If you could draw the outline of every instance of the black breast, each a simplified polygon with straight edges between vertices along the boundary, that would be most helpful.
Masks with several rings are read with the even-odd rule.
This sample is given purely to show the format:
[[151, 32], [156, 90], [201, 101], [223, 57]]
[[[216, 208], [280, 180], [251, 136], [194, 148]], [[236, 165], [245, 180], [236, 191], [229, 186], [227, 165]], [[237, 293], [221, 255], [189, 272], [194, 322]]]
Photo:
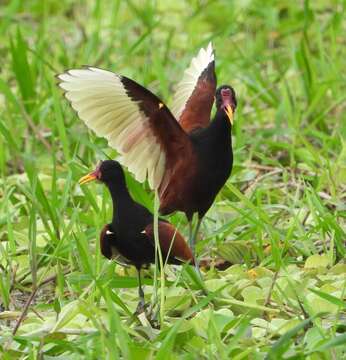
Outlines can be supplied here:
[[216, 196], [229, 177], [232, 169], [233, 161], [232, 143], [230, 129], [226, 124], [225, 128], [220, 127], [217, 131], [212, 132], [209, 128], [196, 131], [190, 135], [198, 155], [198, 175], [195, 179], [194, 190], [195, 211], [201, 216], [205, 214], [212, 204]]
[[116, 235], [116, 247], [120, 254], [130, 260], [134, 265], [139, 266], [143, 264], [152, 263], [155, 257], [154, 246], [148, 237], [142, 232], [148, 224], [153, 223], [153, 216], [148, 210], [139, 204], [132, 202], [133, 203], [125, 202], [124, 203], [118, 202], [119, 207], [116, 212], [111, 226]]

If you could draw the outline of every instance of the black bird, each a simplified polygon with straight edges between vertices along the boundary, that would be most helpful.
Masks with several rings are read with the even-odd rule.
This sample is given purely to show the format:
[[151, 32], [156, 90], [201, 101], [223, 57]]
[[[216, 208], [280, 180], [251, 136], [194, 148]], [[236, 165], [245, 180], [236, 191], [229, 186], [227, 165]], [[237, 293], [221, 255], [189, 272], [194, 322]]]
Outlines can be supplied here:
[[[110, 146], [116, 149], [122, 155], [117, 159], [134, 174], [137, 180], [142, 182], [147, 178], [151, 188], [158, 190], [160, 198], [160, 212], [164, 215], [179, 210], [186, 214], [190, 227], [189, 243], [193, 253], [195, 252], [195, 239], [203, 217], [213, 203], [215, 197], [230, 175], [233, 161], [231, 134], [234, 113], [237, 103], [234, 89], [226, 84], [216, 89], [216, 80], [214, 54], [211, 44], [205, 49], [201, 49], [185, 72], [173, 98], [172, 113], [162, 101], [147, 89], [127, 77], [93, 67], [77, 70], [70, 70], [58, 76], [61, 88], [65, 89], [65, 95], [82, 120], [98, 135], [106, 138]], [[211, 110], [216, 98], [216, 116], [210, 123]], [[195, 230], [191, 227], [194, 213], [198, 213], [198, 220]]]
[[[149, 264], [155, 262], [155, 247], [153, 223], [153, 215], [143, 206], [134, 201], [131, 196], [126, 185], [124, 173], [122, 168], [118, 162], [111, 160], [107, 160], [100, 163], [94, 171], [80, 179], [80, 185], [94, 180], [98, 180], [106, 185], [111, 195], [113, 204], [113, 217], [112, 222], [104, 226], [100, 236], [100, 248], [102, 253], [106, 258], [110, 259], [114, 258], [121, 263], [130, 264], [136, 267], [138, 274], [139, 304], [136, 311], [141, 311], [144, 307], [144, 294], [141, 284], [141, 276], [140, 272], [143, 265]], [[159, 242], [164, 262], [171, 264], [180, 264], [185, 261], [194, 264], [194, 259], [191, 251], [182, 236], [173, 225], [163, 220], [159, 220], [158, 224]]]

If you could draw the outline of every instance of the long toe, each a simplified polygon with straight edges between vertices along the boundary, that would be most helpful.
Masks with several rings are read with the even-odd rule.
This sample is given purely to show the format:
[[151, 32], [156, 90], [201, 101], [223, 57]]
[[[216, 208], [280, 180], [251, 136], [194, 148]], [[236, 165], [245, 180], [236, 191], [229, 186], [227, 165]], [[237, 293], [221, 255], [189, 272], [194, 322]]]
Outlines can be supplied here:
[[147, 308], [149, 304], [145, 304], [144, 300], [140, 300], [137, 306], [136, 310], [134, 314], [137, 315], [141, 314], [141, 313], [146, 311], [146, 307]]
[[150, 312], [150, 314], [148, 314], [148, 319], [152, 327], [152, 328], [159, 329], [160, 327], [160, 323], [158, 317], [160, 308], [158, 306], [155, 310]]

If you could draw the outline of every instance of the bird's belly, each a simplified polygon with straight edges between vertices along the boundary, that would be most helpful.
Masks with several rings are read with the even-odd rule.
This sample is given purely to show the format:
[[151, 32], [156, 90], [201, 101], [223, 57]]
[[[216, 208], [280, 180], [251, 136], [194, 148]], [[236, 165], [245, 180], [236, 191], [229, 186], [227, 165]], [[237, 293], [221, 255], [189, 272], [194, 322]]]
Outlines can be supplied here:
[[[230, 172], [223, 171], [218, 173], [212, 171], [206, 174], [202, 174], [196, 181], [193, 193], [193, 199], [192, 203], [194, 204], [193, 209], [194, 212], [198, 212], [202, 217], [213, 203], [216, 196], [223, 186], [227, 180], [229, 176]], [[212, 175], [215, 174], [214, 178]]]
[[146, 238], [145, 235], [134, 236], [122, 235], [117, 235], [118, 240], [116, 245], [116, 249], [121, 256], [129, 260], [132, 264], [137, 265], [147, 264], [153, 262], [155, 257], [154, 249], [153, 247]]

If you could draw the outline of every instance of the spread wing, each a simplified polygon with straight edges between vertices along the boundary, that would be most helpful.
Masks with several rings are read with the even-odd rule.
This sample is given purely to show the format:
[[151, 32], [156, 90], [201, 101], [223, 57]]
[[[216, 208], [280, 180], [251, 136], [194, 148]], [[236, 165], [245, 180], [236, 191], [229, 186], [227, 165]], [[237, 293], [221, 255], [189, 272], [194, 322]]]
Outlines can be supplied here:
[[172, 160], [186, 147], [191, 146], [189, 138], [166, 106], [151, 92], [129, 78], [107, 71], [91, 67], [83, 69], [70, 70], [58, 76], [60, 81], [59, 86], [65, 90], [65, 95], [80, 118], [91, 129], [98, 135], [106, 138], [110, 146], [118, 151], [121, 156], [117, 160], [131, 171], [137, 180], [142, 182], [147, 178], [152, 189], [158, 188], [164, 175], [166, 164]]
[[172, 112], [184, 130], [188, 133], [198, 128], [208, 127], [210, 120], [210, 115], [214, 99], [216, 88], [216, 80], [214, 54], [211, 42], [206, 49], [202, 48], [196, 57], [192, 59], [190, 65], [184, 72], [183, 78], [177, 86], [175, 94], [173, 98]]

